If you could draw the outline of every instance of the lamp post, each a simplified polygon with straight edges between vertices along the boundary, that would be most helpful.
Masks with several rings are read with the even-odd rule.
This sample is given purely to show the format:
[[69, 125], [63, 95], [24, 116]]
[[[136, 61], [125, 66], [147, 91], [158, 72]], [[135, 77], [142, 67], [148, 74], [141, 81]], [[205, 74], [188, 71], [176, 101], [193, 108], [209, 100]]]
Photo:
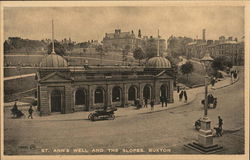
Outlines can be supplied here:
[[208, 69], [213, 61], [213, 58], [210, 57], [209, 53], [206, 53], [204, 57], [200, 60], [202, 65], [204, 66], [205, 70], [205, 101], [204, 112], [204, 116], [203, 118], [207, 117], [208, 101], [207, 95], [208, 89], [208, 73], [207, 75]]
[[208, 52], [207, 52], [204, 57], [200, 60], [205, 69], [205, 97], [204, 114], [202, 118], [200, 120], [201, 127], [199, 131], [198, 138], [198, 142], [188, 143], [190, 144], [186, 145], [188, 147], [201, 152], [202, 153], [208, 153], [220, 151], [223, 147], [216, 144], [213, 144], [213, 136], [211, 128], [211, 121], [208, 117], [208, 99], [207, 95], [208, 89], [208, 76], [207, 72], [210, 66], [213, 61], [213, 58], [211, 58]]

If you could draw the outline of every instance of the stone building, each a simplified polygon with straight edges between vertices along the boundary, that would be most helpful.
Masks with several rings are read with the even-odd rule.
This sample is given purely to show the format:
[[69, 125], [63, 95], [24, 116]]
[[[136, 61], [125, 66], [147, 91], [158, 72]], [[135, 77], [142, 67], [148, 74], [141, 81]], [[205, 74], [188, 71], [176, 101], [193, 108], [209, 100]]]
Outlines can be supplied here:
[[211, 56], [215, 57], [222, 56], [226, 57], [227, 58], [231, 61], [233, 65], [243, 65], [244, 63], [244, 44], [243, 42], [229, 41], [224, 41], [226, 42], [216, 44], [208, 45], [207, 48]]
[[133, 31], [129, 32], [121, 32], [121, 29], [115, 29], [115, 32], [113, 33], [106, 33], [104, 38], [103, 39], [102, 44], [103, 42], [103, 48], [104, 48], [109, 51], [119, 51], [125, 49], [127, 46], [131, 50], [135, 48], [140, 46], [142, 42], [142, 39], [140, 37], [136, 37], [136, 36]]
[[[223, 36], [222, 36], [218, 38], [220, 39], [218, 40], [205, 40], [203, 37], [203, 40], [196, 40], [193, 42], [189, 43], [186, 47], [186, 54], [187, 58], [198, 58], [198, 59], [202, 58], [207, 51], [209, 51], [209, 52], [212, 57], [216, 57], [223, 56], [227, 58], [231, 61], [233, 65], [243, 65], [244, 61], [244, 42], [238, 42], [237, 38], [233, 39], [232, 37], [228, 37], [228, 39], [227, 39]], [[203, 32], [203, 36], [205, 36], [204, 30]]]
[[[148, 37], [149, 36], [142, 36], [141, 30], [139, 28], [138, 33], [138, 35], [135, 34], [134, 31], [128, 32], [121, 32], [121, 30], [120, 29], [116, 29], [114, 33], [106, 33], [104, 38], [103, 39], [102, 44], [103, 42], [103, 48], [109, 51], [120, 51], [126, 49], [127, 46], [131, 52], [132, 51], [136, 48], [139, 47], [145, 50], [147, 46], [151, 46], [153, 45], [157, 46], [157, 42], [158, 40], [157, 36], [156, 38], [152, 36]], [[160, 47], [159, 46], [160, 54], [161, 56], [163, 53], [166, 49], [166, 43], [165, 39], [160, 39], [159, 43]]]
[[170, 103], [174, 102], [173, 93], [174, 72], [169, 61], [163, 57], [158, 56], [149, 59], [145, 67], [140, 66], [132, 68], [128, 66], [118, 67], [119, 66], [110, 67], [106, 66], [95, 67], [91, 66], [74, 69], [69, 68], [67, 62], [63, 57], [52, 53], [42, 60], [37, 73], [38, 107], [41, 115], [48, 115], [54, 112], [67, 113], [71, 113], [77, 111], [85, 111], [92, 110], [106, 106], [127, 107], [134, 103], [135, 99], [143, 100], [143, 98], [151, 99], [155, 99], [155, 104], [160, 103], [160, 96], [168, 97]]

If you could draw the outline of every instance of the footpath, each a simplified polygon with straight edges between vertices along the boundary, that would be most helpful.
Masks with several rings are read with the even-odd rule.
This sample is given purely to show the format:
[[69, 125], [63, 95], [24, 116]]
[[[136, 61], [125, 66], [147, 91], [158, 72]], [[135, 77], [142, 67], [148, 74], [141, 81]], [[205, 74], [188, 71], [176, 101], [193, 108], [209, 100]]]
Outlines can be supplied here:
[[[148, 104], [148, 107], [143, 107], [140, 109], [135, 109], [136, 107], [121, 108], [120, 107], [116, 113], [116, 116], [126, 116], [135, 114], [146, 113], [159, 112], [164, 110], [168, 110], [168, 109], [180, 107], [191, 103], [196, 99], [197, 95], [203, 93], [204, 95], [205, 90], [204, 86], [199, 86], [201, 87], [193, 88], [186, 89], [186, 91], [188, 96], [188, 100], [185, 104], [184, 100], [180, 101], [179, 100], [179, 92], [178, 94], [175, 90], [173, 95], [174, 97], [174, 103], [170, 103], [166, 106], [168, 107], [162, 107], [161, 103], [154, 106], [154, 110], [151, 110], [150, 104]], [[233, 81], [232, 82], [231, 77], [226, 77], [219, 81], [212, 87], [211, 85], [208, 85], [208, 93], [212, 93], [215, 90], [229, 86], [237, 82], [239, 80], [237, 79]]]

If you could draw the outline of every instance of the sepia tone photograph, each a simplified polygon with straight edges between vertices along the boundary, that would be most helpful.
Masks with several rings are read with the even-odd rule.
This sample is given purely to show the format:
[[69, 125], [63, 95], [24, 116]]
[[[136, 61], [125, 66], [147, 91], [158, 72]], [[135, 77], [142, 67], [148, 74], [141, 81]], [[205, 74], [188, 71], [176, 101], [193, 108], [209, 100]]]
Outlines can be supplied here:
[[225, 156], [235, 155], [244, 157], [248, 153], [246, 149], [249, 145], [246, 128], [246, 99], [246, 69], [245, 30], [246, 9], [243, 4], [235, 5], [168, 5], [164, 3], [144, 2], [131, 4], [110, 2], [103, 5], [96, 3], [85, 5], [56, 5], [26, 5], [23, 1], [24, 6], [1, 5], [2, 37], [1, 41], [2, 49], [2, 107], [2, 156], [9, 158], [16, 156], [46, 156], [79, 155], [83, 158], [90, 155], [101, 156], [119, 156], [138, 155], [153, 156], [162, 155], [166, 156], [177, 155], [221, 155]]

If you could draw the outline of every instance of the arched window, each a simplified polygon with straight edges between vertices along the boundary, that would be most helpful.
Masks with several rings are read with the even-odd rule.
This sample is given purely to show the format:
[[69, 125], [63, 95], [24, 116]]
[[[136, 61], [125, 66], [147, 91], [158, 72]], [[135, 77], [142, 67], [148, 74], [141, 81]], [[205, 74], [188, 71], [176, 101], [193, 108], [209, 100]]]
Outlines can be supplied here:
[[120, 102], [121, 100], [121, 88], [117, 86], [115, 86], [112, 90], [112, 102]]
[[94, 94], [95, 94], [94, 98], [94, 102], [97, 103], [104, 103], [104, 93], [103, 89], [99, 88], [97, 89], [96, 89]]
[[75, 93], [75, 105], [82, 105], [86, 104], [86, 95], [84, 89], [78, 89]]
[[133, 101], [137, 98], [136, 93], [136, 88], [134, 87], [130, 87], [128, 91], [128, 99], [129, 101]]

